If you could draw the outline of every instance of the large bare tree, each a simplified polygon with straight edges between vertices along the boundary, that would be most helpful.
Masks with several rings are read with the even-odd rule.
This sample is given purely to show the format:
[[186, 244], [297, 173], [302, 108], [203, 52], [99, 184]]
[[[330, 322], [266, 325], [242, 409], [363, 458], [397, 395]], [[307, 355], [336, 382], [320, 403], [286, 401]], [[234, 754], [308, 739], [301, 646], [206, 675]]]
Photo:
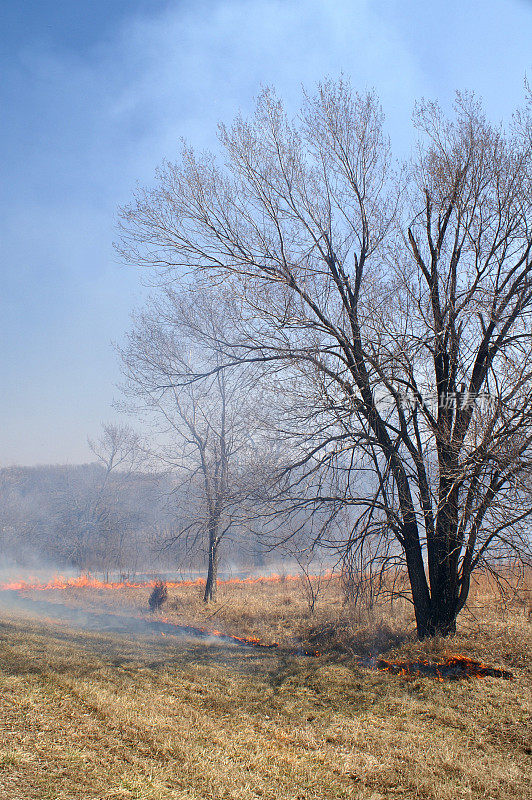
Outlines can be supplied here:
[[298, 485], [304, 472], [312, 501], [331, 501], [319, 475], [329, 470], [339, 487], [333, 499], [342, 498], [356, 516], [352, 531], [346, 531], [345, 547], [355, 547], [369, 536], [381, 538], [389, 554], [392, 536], [407, 568], [419, 636], [454, 632], [457, 615], [466, 602], [473, 570], [528, 553], [532, 427], [532, 207], [530, 110], [521, 110], [508, 131], [489, 123], [475, 98], [458, 94], [453, 118], [447, 118], [436, 103], [423, 103], [416, 108], [417, 145], [412, 163], [394, 168], [379, 104], [373, 95], [357, 95], [345, 81], [323, 83], [305, 102], [298, 116], [290, 121], [272, 90], [261, 95], [254, 117], [219, 129], [223, 156], [197, 155], [187, 146], [178, 162], [163, 164], [153, 189], [139, 192], [134, 202], [122, 211], [122, 251], [129, 261], [154, 268], [162, 281], [173, 282], [192, 272], [233, 302], [233, 326], [217, 339], [220, 362], [211, 372], [258, 362], [299, 398], [291, 432]]

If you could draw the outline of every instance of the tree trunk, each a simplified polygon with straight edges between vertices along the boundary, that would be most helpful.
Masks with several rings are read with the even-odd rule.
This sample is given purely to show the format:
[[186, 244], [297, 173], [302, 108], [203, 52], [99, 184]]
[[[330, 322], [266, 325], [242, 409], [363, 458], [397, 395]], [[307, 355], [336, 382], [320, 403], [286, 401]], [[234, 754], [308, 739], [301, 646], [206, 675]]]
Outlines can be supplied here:
[[439, 602], [433, 599], [430, 606], [428, 613], [417, 615], [417, 632], [418, 638], [422, 639], [435, 636], [453, 636], [456, 632], [456, 617], [458, 613], [458, 607], [456, 604], [453, 608], [449, 608], [447, 604]]
[[[424, 564], [420, 549], [412, 532], [405, 526], [404, 530], [405, 540], [405, 552], [416, 621], [416, 626], [418, 638], [422, 639], [436, 635], [445, 636], [453, 635], [456, 631], [456, 619], [461, 607], [456, 588], [458, 581], [453, 566], [449, 570], [450, 560], [443, 547], [436, 551], [443, 563], [437, 573], [432, 570], [430, 589], [427, 583]], [[434, 541], [430, 545], [434, 549]]]
[[438, 635], [443, 636], [455, 635], [456, 629], [456, 618], [460, 610], [458, 586], [458, 568], [460, 545], [457, 534], [458, 528], [458, 490], [451, 476], [459, 470], [454, 463], [445, 463], [446, 477], [440, 480], [440, 507], [433, 536], [428, 538], [428, 565], [430, 588], [430, 601], [425, 613], [421, 615], [421, 624], [418, 623], [418, 638]]
[[219, 543], [215, 530], [210, 532], [209, 541], [209, 552], [208, 569], [204, 597], [204, 602], [216, 601], [217, 585], [218, 563], [219, 558], [218, 547]]
[[418, 573], [421, 568], [424, 574], [424, 566], [420, 568], [418, 563], [414, 565], [409, 564], [409, 575], [415, 614], [418, 638], [422, 639], [436, 635], [443, 636], [455, 635], [456, 629], [456, 619], [461, 607], [455, 588], [457, 583], [457, 577], [447, 573], [445, 581], [440, 574], [438, 583], [431, 584], [428, 599], [424, 591], [419, 592], [419, 586], [422, 582]]

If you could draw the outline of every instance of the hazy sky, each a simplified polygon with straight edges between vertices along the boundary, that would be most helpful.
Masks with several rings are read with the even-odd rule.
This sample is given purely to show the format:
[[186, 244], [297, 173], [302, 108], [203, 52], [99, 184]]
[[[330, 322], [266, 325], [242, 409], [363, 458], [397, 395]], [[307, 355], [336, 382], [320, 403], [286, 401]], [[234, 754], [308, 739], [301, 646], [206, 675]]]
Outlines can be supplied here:
[[298, 0], [211, 0], [188, 2], [176, 0], [2, 0], [0, 15], [0, 137], [2, 169], [0, 188], [0, 465], [82, 461], [90, 458], [85, 437], [97, 435], [100, 423], [117, 417], [111, 406], [121, 374], [112, 344], [129, 328], [129, 312], [143, 301], [142, 273], [117, 261], [112, 246], [117, 205], [128, 201], [137, 182], [149, 183], [160, 160], [176, 154], [182, 136], [203, 147], [213, 142], [217, 119], [230, 120], [238, 110], [249, 111], [262, 83], [275, 85], [290, 105], [297, 102], [301, 84], [311, 86], [324, 75], [337, 76], [342, 69], [359, 89], [375, 87], [385, 108], [389, 131], [400, 153], [407, 154], [411, 143], [410, 117], [414, 100], [423, 96], [450, 103], [455, 89], [473, 89], [483, 97], [490, 117], [506, 120], [522, 98], [525, 73], [532, 79], [532, 0]]

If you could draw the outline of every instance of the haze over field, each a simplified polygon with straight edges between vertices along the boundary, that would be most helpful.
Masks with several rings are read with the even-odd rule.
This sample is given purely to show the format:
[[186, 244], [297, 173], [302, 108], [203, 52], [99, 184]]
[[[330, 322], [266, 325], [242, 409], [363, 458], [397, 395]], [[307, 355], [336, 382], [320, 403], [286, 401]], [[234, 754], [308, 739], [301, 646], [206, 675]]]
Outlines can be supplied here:
[[532, 0], [307, 0], [41, 0], [4, 0], [0, 7], [1, 143], [4, 169], [0, 200], [0, 799], [125, 800], [401, 800], [524, 800], [530, 798], [530, 711], [532, 580]]
[[109, 419], [120, 367], [110, 341], [120, 340], [129, 325], [129, 313], [145, 296], [140, 273], [119, 263], [112, 250], [116, 206], [129, 200], [136, 182], [149, 183], [159, 162], [175, 155], [182, 135], [199, 147], [213, 145], [217, 120], [231, 120], [240, 108], [248, 114], [262, 84], [274, 84], [290, 106], [298, 100], [301, 82], [310, 87], [324, 75], [344, 71], [359, 90], [375, 87], [385, 110], [396, 153], [409, 155], [411, 111], [416, 98], [436, 97], [448, 108], [455, 88], [474, 89], [483, 97], [490, 119], [507, 118], [521, 99], [525, 74], [531, 74], [530, 39], [532, 4], [523, 0], [433, 3], [363, 2], [220, 0], [199, 3], [138, 0], [134, 2], [5, 2], [0, 13], [3, 182], [0, 191], [1, 272], [0, 314], [2, 390], [0, 394], [0, 465], [88, 461], [91, 456], [86, 444], [86, 434], [95, 435], [101, 421]]

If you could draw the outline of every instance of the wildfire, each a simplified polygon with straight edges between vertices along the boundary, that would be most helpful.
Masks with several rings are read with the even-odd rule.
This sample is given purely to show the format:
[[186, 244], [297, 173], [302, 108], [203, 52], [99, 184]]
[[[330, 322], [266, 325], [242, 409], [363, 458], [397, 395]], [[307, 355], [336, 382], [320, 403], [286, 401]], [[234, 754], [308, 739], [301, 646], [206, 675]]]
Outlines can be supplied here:
[[[157, 580], [141, 581], [124, 581], [108, 582], [99, 580], [90, 574], [72, 578], [66, 578], [59, 575], [46, 582], [35, 580], [16, 580], [0, 584], [0, 591], [43, 591], [72, 589], [102, 589], [106, 590], [127, 589], [153, 589], [158, 584]], [[223, 643], [270, 650], [279, 647], [278, 643], [267, 643], [254, 636], [242, 637], [216, 630], [175, 623], [164, 617], [144, 622], [148, 627], [159, 631], [162, 636], [173, 635], [186, 635], [206, 639], [215, 639]], [[299, 575], [289, 575], [271, 574], [266, 576], [244, 578], [233, 578], [217, 581], [223, 585], [245, 585], [267, 583], [295, 582], [301, 579]], [[166, 588], [175, 588], [195, 586], [202, 587], [206, 584], [202, 577], [195, 580], [165, 581]], [[318, 651], [299, 648], [293, 655], [318, 656]]]
[[444, 655], [438, 663], [422, 660], [407, 662], [397, 662], [380, 659], [370, 659], [367, 663], [361, 661], [361, 665], [380, 670], [385, 670], [404, 677], [432, 676], [441, 681], [446, 679], [455, 680], [474, 677], [483, 678], [488, 676], [512, 679], [513, 675], [511, 672], [486, 665], [462, 655]]
[[250, 647], [266, 649], [274, 649], [278, 647], [278, 643], [265, 643], [258, 638], [253, 636], [247, 637], [240, 637], [217, 630], [180, 624], [171, 622], [168, 618], [157, 619], [149, 622], [150, 627], [159, 630], [162, 635], [172, 634], [175, 635], [188, 635], [201, 638], [215, 638], [223, 643], [237, 644]]
[[[150, 627], [159, 630], [163, 636], [170, 635], [188, 635], [205, 639], [206, 638], [216, 639], [222, 643], [233, 644], [248, 647], [271, 650], [279, 647], [278, 642], [267, 643], [255, 636], [243, 637], [225, 633], [215, 629], [210, 629], [177, 624], [169, 621], [167, 617], [149, 622]], [[300, 647], [289, 651], [292, 655], [299, 656], [318, 657], [322, 654], [317, 650]]]
[[[62, 576], [55, 576], [46, 582], [19, 579], [10, 582], [0, 583], [0, 591], [37, 591], [58, 590], [72, 588], [86, 588], [111, 590], [128, 588], [135, 589], [153, 589], [157, 582], [156, 580], [142, 581], [137, 582], [128, 580], [113, 582], [100, 581], [89, 574], [79, 576], [75, 578], [66, 578]], [[240, 584], [245, 585], [265, 583], [280, 583], [286, 581], [300, 581], [300, 575], [286, 575], [273, 574], [266, 576], [242, 578], [233, 578], [217, 581], [221, 585], [235, 585]], [[167, 588], [177, 588], [195, 586], [201, 587], [205, 585], [205, 579], [199, 578], [193, 580], [165, 581]]]
[[[359, 658], [358, 662], [362, 667], [387, 671], [408, 678], [423, 676], [430, 676], [442, 681], [446, 679], [455, 680], [474, 677], [483, 678], [489, 676], [507, 679], [514, 678], [511, 672], [486, 665], [462, 655], [445, 655], [436, 663], [427, 660], [403, 661], [391, 661], [375, 658]], [[15, 580], [10, 582], [0, 583], [0, 591], [43, 591], [79, 588], [114, 590], [119, 589], [153, 589], [157, 584], [157, 580], [141, 581], [132, 581], [128, 580], [112, 582], [101, 581], [89, 574], [70, 579], [59, 575], [46, 582], [35, 580]], [[223, 643], [270, 650], [279, 647], [278, 643], [267, 643], [254, 636], [240, 637], [217, 630], [174, 623], [165, 617], [145, 622], [152, 629], [158, 630], [163, 635], [187, 635], [204, 639], [214, 638]], [[286, 575], [272, 574], [267, 576], [243, 578], [234, 578], [218, 581], [220, 585], [245, 585], [267, 583], [293, 582], [301, 580], [300, 575]], [[193, 580], [165, 581], [166, 588], [175, 588], [195, 586], [201, 587], [205, 585], [203, 577]], [[292, 651], [293, 655], [320, 657], [320, 651], [300, 647]]]

